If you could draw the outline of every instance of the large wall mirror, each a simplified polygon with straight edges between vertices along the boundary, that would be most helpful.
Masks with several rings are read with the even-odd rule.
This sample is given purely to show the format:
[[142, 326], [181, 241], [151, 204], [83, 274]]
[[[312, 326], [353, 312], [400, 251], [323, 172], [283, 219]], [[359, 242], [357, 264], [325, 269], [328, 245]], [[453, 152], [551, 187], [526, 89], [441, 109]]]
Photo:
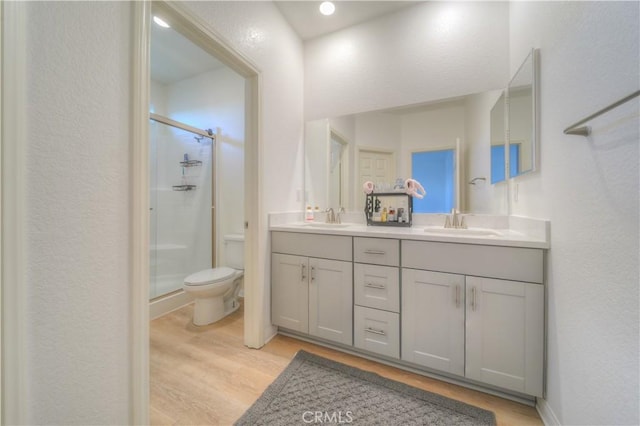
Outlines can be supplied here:
[[510, 159], [508, 168], [510, 177], [515, 177], [536, 170], [537, 160], [537, 133], [536, 129], [537, 107], [537, 83], [537, 50], [533, 48], [510, 82], [507, 88], [508, 104], [508, 140]]
[[505, 181], [506, 167], [505, 157], [506, 141], [506, 102], [505, 91], [500, 96], [491, 110], [490, 115], [490, 152], [491, 174], [491, 183], [493, 184]]
[[509, 83], [505, 92], [496, 103], [491, 112], [491, 183], [495, 184], [536, 170], [538, 161], [537, 120], [537, 89], [538, 49], [532, 49]]
[[[352, 115], [325, 118], [307, 122], [305, 128], [305, 194], [304, 207], [335, 208], [343, 207], [348, 211], [364, 211], [366, 199], [361, 186], [366, 181], [384, 184], [381, 190], [385, 192], [393, 190], [398, 180], [401, 184], [407, 178], [419, 179], [428, 194], [423, 200], [414, 200], [414, 213], [448, 213], [453, 206], [463, 212], [504, 214], [505, 212], [491, 206], [504, 206], [505, 202], [472, 202], [480, 196], [506, 198], [503, 192], [492, 194], [482, 190], [489, 186], [490, 165], [485, 147], [489, 147], [490, 109], [502, 90], [496, 90], [386, 110], [371, 111]], [[481, 204], [484, 210], [478, 212], [475, 206]], [[419, 205], [427, 199], [427, 205]]]

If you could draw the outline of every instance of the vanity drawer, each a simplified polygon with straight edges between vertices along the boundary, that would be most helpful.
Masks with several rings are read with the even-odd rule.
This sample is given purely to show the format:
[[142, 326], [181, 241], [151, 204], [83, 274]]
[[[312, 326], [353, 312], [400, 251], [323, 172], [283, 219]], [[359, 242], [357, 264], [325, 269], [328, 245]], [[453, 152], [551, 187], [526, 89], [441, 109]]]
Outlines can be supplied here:
[[402, 267], [409, 268], [495, 278], [535, 283], [543, 283], [543, 250], [539, 249], [448, 243], [402, 240]]
[[395, 358], [399, 358], [399, 314], [395, 313], [358, 306], [354, 306], [354, 346], [358, 348], [390, 357]]
[[289, 232], [281, 232], [273, 231], [271, 237], [271, 248], [272, 252], [305, 256], [328, 259], [348, 261], [352, 261], [352, 237], [348, 236], [324, 235]]
[[356, 305], [384, 310], [388, 311], [399, 312], [399, 268], [395, 267], [373, 265], [356, 263], [354, 266], [354, 299]]
[[354, 257], [356, 262], [380, 265], [399, 266], [399, 250], [400, 244], [399, 240], [378, 238], [354, 237]]

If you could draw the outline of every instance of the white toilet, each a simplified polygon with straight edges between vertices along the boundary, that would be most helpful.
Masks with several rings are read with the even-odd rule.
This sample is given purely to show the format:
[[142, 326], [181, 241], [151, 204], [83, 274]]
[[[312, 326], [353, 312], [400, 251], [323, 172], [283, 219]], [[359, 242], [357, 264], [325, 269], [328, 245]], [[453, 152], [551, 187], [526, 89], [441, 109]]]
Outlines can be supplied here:
[[244, 235], [240, 234], [224, 235], [226, 260], [227, 266], [218, 267], [201, 271], [190, 275], [184, 280], [183, 289], [195, 298], [193, 324], [200, 326], [210, 324], [219, 320], [238, 309], [239, 305], [238, 296], [242, 286], [244, 262]]

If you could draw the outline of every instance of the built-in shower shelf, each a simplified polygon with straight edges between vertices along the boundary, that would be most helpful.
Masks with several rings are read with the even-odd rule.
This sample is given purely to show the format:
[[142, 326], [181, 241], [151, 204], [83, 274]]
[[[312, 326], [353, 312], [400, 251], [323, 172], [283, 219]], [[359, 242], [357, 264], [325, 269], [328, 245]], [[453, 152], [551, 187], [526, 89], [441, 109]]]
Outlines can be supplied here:
[[196, 189], [196, 185], [188, 184], [184, 184], [186, 185], [175, 185], [172, 187], [174, 191], [189, 191], [194, 190]]
[[180, 164], [183, 167], [191, 167], [200, 166], [202, 165], [202, 161], [198, 160], [188, 160], [186, 161], [181, 161]]

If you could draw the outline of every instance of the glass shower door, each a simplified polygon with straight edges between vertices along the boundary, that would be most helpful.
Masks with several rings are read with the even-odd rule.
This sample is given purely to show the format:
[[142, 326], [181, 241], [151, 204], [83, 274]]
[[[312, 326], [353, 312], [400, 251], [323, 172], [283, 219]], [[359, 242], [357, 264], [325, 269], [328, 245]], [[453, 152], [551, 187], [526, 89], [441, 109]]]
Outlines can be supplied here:
[[150, 299], [180, 290], [185, 277], [195, 272], [212, 267], [212, 154], [213, 144], [211, 139], [152, 120], [150, 126]]

